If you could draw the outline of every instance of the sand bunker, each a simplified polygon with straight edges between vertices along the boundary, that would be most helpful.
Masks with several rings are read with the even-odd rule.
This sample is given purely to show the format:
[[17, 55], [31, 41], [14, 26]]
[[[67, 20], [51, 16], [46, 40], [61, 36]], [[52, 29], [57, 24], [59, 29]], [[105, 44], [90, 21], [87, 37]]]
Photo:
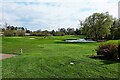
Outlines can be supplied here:
[[31, 39], [36, 39], [34, 38], [28, 38]]

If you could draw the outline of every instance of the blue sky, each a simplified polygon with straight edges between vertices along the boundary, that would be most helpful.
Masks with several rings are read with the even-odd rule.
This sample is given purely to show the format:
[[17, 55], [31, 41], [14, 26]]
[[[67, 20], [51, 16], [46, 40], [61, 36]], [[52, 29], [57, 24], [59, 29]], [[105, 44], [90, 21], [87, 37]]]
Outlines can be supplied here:
[[18, 26], [22, 26], [27, 28], [31, 30], [39, 30], [37, 29], [46, 30], [50, 30], [54, 29], [56, 30], [59, 28], [63, 28], [61, 27], [67, 28], [69, 27], [78, 28], [79, 20], [83, 20], [90, 15], [96, 12], [108, 12], [112, 15], [117, 18], [118, 16], [118, 1], [120, 0], [2, 0], [0, 3], [0, 17], [2, 17], [2, 19], [0, 21], [1, 22], [3, 23], [6, 22], [11, 25]]

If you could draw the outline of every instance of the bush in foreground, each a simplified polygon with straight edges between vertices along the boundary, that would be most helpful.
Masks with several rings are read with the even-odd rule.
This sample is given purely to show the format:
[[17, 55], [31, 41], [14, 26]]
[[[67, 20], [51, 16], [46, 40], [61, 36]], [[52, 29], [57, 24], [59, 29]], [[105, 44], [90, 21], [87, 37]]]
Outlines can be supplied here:
[[103, 44], [99, 46], [97, 50], [96, 48], [97, 54], [99, 56], [103, 56], [105, 60], [106, 59], [109, 59], [116, 60], [120, 59], [118, 51], [118, 45], [112, 44]]

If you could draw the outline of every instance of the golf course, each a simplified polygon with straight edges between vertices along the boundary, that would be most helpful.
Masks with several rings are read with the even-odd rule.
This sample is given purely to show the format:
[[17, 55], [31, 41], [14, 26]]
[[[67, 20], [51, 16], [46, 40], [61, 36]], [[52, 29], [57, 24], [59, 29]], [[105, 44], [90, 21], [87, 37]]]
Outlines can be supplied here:
[[97, 59], [92, 58], [90, 57], [97, 54], [95, 50], [99, 47], [100, 44], [109, 43], [118, 44], [118, 40], [109, 40], [104, 42], [84, 43], [73, 43], [65, 42], [65, 40], [70, 39], [78, 39], [86, 37], [82, 35], [74, 36], [76, 35], [66, 35], [64, 36], [51, 36], [45, 37], [35, 36], [11, 37], [2, 37], [2, 53], [5, 54], [14, 54], [15, 56], [5, 59], [2, 60], [2, 78], [118, 78], [119, 76], [119, 72], [118, 68], [120, 64], [118, 61], [114, 61]]

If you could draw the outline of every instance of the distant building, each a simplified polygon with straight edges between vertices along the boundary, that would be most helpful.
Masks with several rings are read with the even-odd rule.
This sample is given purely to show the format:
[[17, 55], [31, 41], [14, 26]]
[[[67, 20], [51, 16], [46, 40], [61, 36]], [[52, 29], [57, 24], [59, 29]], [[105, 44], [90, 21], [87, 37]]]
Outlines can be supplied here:
[[4, 32], [0, 32], [0, 36], [3, 36]]
[[118, 3], [118, 18], [120, 18], [120, 0]]
[[30, 36], [30, 33], [25, 33], [25, 36]]

